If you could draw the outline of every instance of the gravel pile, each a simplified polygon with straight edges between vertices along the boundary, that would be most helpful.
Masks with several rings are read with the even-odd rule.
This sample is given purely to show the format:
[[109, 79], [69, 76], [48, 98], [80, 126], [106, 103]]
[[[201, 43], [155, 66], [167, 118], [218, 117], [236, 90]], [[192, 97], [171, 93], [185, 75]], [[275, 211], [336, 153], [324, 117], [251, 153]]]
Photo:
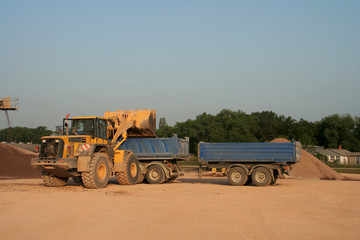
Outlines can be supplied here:
[[[295, 178], [300, 179], [312, 179], [333, 180], [345, 180], [346, 178], [342, 175], [331, 168], [322, 162], [314, 156], [308, 152], [302, 149], [301, 154], [301, 162], [297, 163], [293, 166], [293, 169], [290, 174]], [[282, 138], [276, 138], [270, 142], [290, 142], [289, 140]]]
[[18, 148], [13, 146], [9, 144], [0, 143], [0, 179], [5, 179], [28, 178], [41, 178], [41, 172], [31, 167], [30, 163], [32, 158], [34, 158], [38, 155], [33, 152]]

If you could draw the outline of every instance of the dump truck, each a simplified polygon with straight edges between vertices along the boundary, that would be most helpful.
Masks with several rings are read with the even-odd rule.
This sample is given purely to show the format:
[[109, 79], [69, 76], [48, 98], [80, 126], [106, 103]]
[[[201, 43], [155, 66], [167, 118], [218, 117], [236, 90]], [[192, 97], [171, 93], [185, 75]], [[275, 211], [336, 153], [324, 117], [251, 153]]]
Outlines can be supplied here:
[[[31, 160], [31, 166], [42, 171], [42, 177], [43, 181], [46, 186], [65, 186], [69, 178], [73, 178], [74, 182], [81, 182], [86, 188], [104, 188], [108, 183], [110, 177], [116, 177], [120, 184], [129, 185], [136, 184], [140, 176], [140, 168], [144, 173], [146, 169], [140, 167], [137, 156], [131, 150], [118, 148], [129, 138], [156, 138], [156, 112], [153, 110], [126, 110], [111, 112], [105, 112], [104, 117], [79, 117], [69, 118], [68, 114], [63, 120], [63, 128], [61, 133], [57, 136], [47, 136], [42, 138], [38, 157]], [[171, 173], [166, 175], [172, 177]]]
[[176, 134], [170, 138], [129, 138], [119, 146], [119, 150], [130, 150], [135, 154], [139, 162], [140, 170], [138, 181], [138, 183], [145, 181], [152, 184], [159, 184], [173, 181], [181, 175], [181, 168], [178, 164], [178, 160], [186, 160], [189, 156], [189, 138], [181, 139]]
[[199, 159], [203, 164], [203, 168], [214, 173], [220, 172], [227, 177], [230, 184], [238, 186], [252, 184], [256, 186], [265, 186], [271, 184], [275, 184], [278, 177], [282, 175], [284, 176], [288, 176], [293, 165], [301, 160], [301, 143], [294, 141], [287, 143], [210, 143], [200, 142], [198, 146], [198, 151]]

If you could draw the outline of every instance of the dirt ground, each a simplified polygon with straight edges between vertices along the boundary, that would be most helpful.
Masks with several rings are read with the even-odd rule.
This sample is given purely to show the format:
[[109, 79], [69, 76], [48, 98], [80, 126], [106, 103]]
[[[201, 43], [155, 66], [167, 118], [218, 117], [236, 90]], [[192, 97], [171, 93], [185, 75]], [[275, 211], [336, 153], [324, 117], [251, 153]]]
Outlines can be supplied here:
[[274, 239], [359, 239], [360, 231], [360, 181], [309, 180], [279, 179], [275, 186], [262, 187], [248, 186], [235, 187], [228, 184], [226, 178], [216, 178], [206, 177], [200, 179], [194, 176], [181, 177], [173, 183], [159, 185], [141, 184], [133, 186], [121, 186], [114, 182], [110, 183], [107, 188], [96, 190], [86, 189], [71, 182], [67, 187], [55, 188], [44, 187], [40, 179], [22, 179], [0, 180], [0, 239], [166, 239]]
[[[189, 173], [174, 182], [160, 185], [141, 184], [132, 186], [121, 186], [113, 179], [107, 188], [94, 190], [85, 188], [69, 180], [68, 186], [57, 188], [45, 187], [40, 178], [40, 171], [31, 168], [29, 160], [37, 155], [28, 151], [19, 149], [9, 145], [0, 144], [0, 239], [78, 239], [147, 239], [197, 240], [226, 239], [272, 239], [276, 240], [333, 239], [359, 239], [360, 231], [360, 175], [340, 175], [305, 152], [301, 163], [296, 164], [294, 168], [294, 179], [279, 179], [275, 185], [266, 187], [244, 186], [238, 187], [229, 185], [225, 177], [204, 177], [200, 179], [194, 174]], [[336, 180], [319, 180], [321, 179], [338, 179]]]

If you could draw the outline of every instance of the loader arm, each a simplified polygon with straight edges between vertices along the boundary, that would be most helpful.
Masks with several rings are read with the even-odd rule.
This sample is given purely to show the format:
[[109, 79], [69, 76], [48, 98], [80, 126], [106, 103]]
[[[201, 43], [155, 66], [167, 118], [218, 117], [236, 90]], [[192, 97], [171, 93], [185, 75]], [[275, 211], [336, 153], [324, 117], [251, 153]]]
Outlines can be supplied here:
[[128, 129], [132, 127], [133, 126], [133, 122], [131, 121], [129, 122], [125, 122], [125, 123], [120, 125], [120, 127], [116, 130], [115, 135], [114, 135], [112, 140], [111, 143], [114, 144], [116, 143], [120, 136], [125, 134], [127, 136], [126, 134]]

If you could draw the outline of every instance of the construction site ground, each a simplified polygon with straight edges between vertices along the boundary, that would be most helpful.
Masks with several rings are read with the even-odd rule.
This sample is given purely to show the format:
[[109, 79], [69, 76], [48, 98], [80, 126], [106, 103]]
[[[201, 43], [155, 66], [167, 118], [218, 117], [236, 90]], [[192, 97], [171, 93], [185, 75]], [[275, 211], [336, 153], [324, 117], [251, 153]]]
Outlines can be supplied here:
[[[245, 186], [237, 187], [229, 185], [226, 178], [206, 176], [198, 178], [195, 173], [190, 173], [174, 182], [160, 185], [141, 184], [130, 186], [121, 186], [113, 179], [105, 189], [87, 189], [71, 181], [65, 187], [55, 188], [45, 187], [36, 171], [30, 173], [31, 169], [27, 164], [34, 155], [0, 143], [0, 239], [166, 239], [277, 239], [359, 239], [360, 233], [360, 175], [344, 175], [342, 180], [319, 180], [325, 177], [301, 175], [301, 171], [294, 169], [296, 175], [294, 179], [279, 179], [275, 185], [265, 187]], [[16, 164], [22, 168], [13, 167], [13, 172], [5, 171], [6, 165]], [[305, 158], [300, 167], [304, 169], [307, 161]], [[25, 169], [27, 174], [21, 173]]]

